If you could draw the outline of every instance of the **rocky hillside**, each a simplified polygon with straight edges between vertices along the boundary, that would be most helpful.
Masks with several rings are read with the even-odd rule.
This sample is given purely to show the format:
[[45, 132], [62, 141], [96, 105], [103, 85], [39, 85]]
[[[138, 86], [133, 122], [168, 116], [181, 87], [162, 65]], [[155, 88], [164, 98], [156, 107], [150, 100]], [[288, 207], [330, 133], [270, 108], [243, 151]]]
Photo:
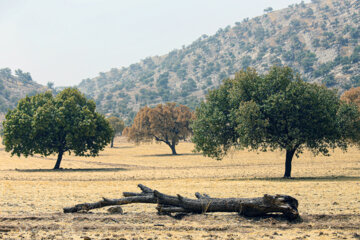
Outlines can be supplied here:
[[16, 107], [18, 100], [28, 95], [33, 95], [39, 92], [45, 91], [47, 88], [33, 81], [30, 73], [24, 72], [21, 69], [15, 70], [14, 76], [10, 68], [4, 68], [0, 70], [0, 122], [2, 121], [7, 110]]
[[78, 87], [82, 91], [96, 101], [99, 110], [104, 113], [119, 115], [125, 118], [131, 119], [139, 108], [145, 105], [154, 105], [162, 102], [173, 101], [194, 107], [208, 90], [218, 86], [224, 78], [231, 76], [236, 72], [247, 67], [254, 67], [260, 72], [265, 72], [273, 65], [289, 65], [301, 73], [305, 80], [324, 84], [329, 87], [336, 87], [341, 92], [351, 87], [360, 85], [360, 48], [359, 44], [360, 32], [360, 0], [313, 0], [308, 4], [300, 3], [278, 11], [271, 12], [271, 8], [266, 9], [266, 14], [252, 19], [245, 19], [241, 22], [236, 22], [234, 26], [228, 26], [223, 29], [219, 29], [215, 35], [211, 36], [204, 35], [190, 45], [171, 52], [166, 55], [147, 58], [126, 68], [119, 69], [115, 68], [92, 79], [83, 80]]

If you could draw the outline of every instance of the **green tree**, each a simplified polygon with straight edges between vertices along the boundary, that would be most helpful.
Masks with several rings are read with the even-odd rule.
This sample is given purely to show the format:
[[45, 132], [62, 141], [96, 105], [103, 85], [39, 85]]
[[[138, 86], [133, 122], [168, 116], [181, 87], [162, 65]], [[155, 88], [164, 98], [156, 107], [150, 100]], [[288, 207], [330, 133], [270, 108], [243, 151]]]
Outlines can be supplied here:
[[48, 82], [47, 84], [47, 88], [52, 90], [53, 88], [54, 90], [54, 82]]
[[8, 112], [3, 123], [4, 131], [4, 140], [5, 150], [16, 156], [24, 155], [26, 157], [35, 154], [40, 154], [46, 156], [56, 153], [58, 154], [57, 160], [54, 169], [59, 169], [63, 154], [67, 152], [72, 152], [78, 156], [90, 156], [95, 157], [110, 142], [113, 132], [107, 120], [101, 115], [95, 111], [96, 105], [92, 100], [87, 100], [83, 94], [76, 89], [70, 88], [66, 88], [54, 98], [50, 91], [21, 99], [15, 109]]
[[264, 11], [266, 13], [272, 12], [273, 10], [273, 8], [271, 7], [267, 7], [269, 8], [265, 8]]
[[183, 105], [178, 106], [174, 103], [168, 103], [164, 105], [160, 104], [153, 108], [150, 108], [146, 106], [139, 111], [135, 117], [133, 125], [131, 127], [127, 127], [124, 131], [124, 135], [128, 136], [128, 140], [136, 143], [156, 141], [165, 143], [171, 148], [173, 156], [177, 154], [175, 148], [179, 141], [185, 139], [192, 134], [190, 126], [190, 122], [193, 117], [193, 114], [189, 108]]
[[263, 151], [279, 149], [286, 151], [285, 168], [284, 178], [291, 178], [291, 164], [294, 155], [298, 156], [306, 148], [317, 154], [328, 155], [328, 149], [339, 147], [346, 150], [349, 139], [355, 139], [360, 128], [359, 113], [355, 107], [340, 101], [335, 92], [322, 86], [305, 82], [288, 67], [273, 67], [266, 75], [258, 75], [255, 70], [251, 69], [237, 73], [234, 79], [225, 80], [220, 88], [209, 92], [206, 99], [196, 111], [196, 119], [192, 126], [194, 133], [193, 140], [197, 151], [202, 151], [204, 155], [221, 159], [231, 147], [244, 148]]
[[111, 148], [113, 148], [114, 144], [114, 139], [116, 135], [120, 135], [121, 136], [123, 129], [124, 131], [125, 126], [124, 121], [121, 119], [115, 116], [112, 116], [107, 119], [108, 120], [110, 125], [113, 130], [113, 134], [111, 140]]
[[18, 78], [20, 81], [25, 82], [30, 82], [32, 81], [32, 77], [31, 77], [30, 73], [26, 72], [24, 72], [20, 69], [16, 69], [18, 70], [15, 70], [15, 74]]

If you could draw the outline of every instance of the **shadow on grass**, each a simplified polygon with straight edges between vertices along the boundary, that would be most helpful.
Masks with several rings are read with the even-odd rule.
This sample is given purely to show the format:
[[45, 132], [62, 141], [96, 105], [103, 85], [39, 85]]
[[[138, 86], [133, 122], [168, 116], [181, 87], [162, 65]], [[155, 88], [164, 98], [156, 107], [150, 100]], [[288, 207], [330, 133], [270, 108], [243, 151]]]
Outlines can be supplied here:
[[300, 215], [295, 219], [289, 220], [284, 214], [278, 213], [279, 214], [273, 213], [269, 213], [262, 216], [252, 217], [251, 217], [240, 215], [242, 217], [248, 220], [254, 221], [256, 222], [265, 221], [275, 224], [275, 222], [286, 222], [295, 224], [304, 222]]
[[[275, 222], [284, 222], [296, 224], [298, 223], [302, 223], [303, 221], [303, 219], [299, 216], [298, 218], [290, 220], [285, 215], [280, 213], [278, 214], [273, 214], [269, 213], [271, 214], [266, 214], [262, 216], [251, 217], [249, 216], [239, 215], [242, 219], [239, 219], [240, 222], [243, 222], [243, 219], [246, 219], [249, 221], [259, 222], [264, 221], [262, 222], [267, 222], [275, 224]], [[174, 215], [168, 214], [163, 214], [169, 216], [177, 220], [181, 220], [185, 217], [195, 215], [201, 214], [199, 213], [178, 213]]]
[[134, 146], [124, 146], [118, 147], [120, 146], [115, 146], [109, 149], [123, 149], [134, 148]]
[[192, 156], [201, 155], [201, 153], [185, 153], [183, 154], [175, 154], [177, 155], [169, 154], [159, 154], [143, 155], [138, 155], [135, 157], [172, 157], [187, 156]]
[[67, 169], [67, 168], [64, 169], [62, 168], [58, 169], [19, 169], [15, 169], [15, 171], [20, 172], [113, 172], [122, 171], [126, 171], [129, 169], [121, 168], [73, 168], [75, 169], [71, 168]]
[[224, 181], [247, 181], [251, 180], [256, 181], [277, 181], [281, 182], [304, 181], [360, 181], [360, 177], [358, 176], [320, 176], [318, 177], [306, 177], [288, 178], [284, 178], [280, 177], [276, 178], [249, 178], [229, 179], [224, 179]]

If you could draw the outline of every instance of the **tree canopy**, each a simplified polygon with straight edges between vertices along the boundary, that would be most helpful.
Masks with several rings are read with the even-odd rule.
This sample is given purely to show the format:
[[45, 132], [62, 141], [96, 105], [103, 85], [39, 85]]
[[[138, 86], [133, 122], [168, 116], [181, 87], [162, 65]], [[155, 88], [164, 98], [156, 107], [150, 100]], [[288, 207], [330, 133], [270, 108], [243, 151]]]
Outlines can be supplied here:
[[357, 105], [359, 108], [360, 110], [360, 87], [355, 87], [357, 88], [352, 88], [342, 94], [341, 99], [342, 100], [348, 103], [352, 103]]
[[121, 135], [123, 130], [124, 130], [125, 126], [124, 121], [121, 119], [115, 116], [110, 116], [112, 117], [107, 118], [112, 129], [113, 129], [113, 133], [111, 141], [111, 149], [114, 145], [114, 139], [116, 135]]
[[285, 172], [284, 177], [291, 177], [291, 164], [294, 155], [298, 156], [306, 148], [316, 154], [320, 153], [328, 155], [330, 149], [340, 147], [345, 150], [350, 139], [356, 140], [360, 127], [359, 112], [356, 108], [341, 101], [334, 91], [318, 85], [305, 82], [288, 67], [273, 67], [266, 75], [260, 75], [253, 69], [247, 69], [236, 74], [234, 79], [225, 80], [219, 89], [210, 91], [205, 100], [196, 111], [196, 119], [192, 127], [194, 131], [193, 139], [197, 151], [202, 151], [204, 155], [221, 159], [231, 147], [244, 148], [263, 151], [279, 149], [286, 151]]
[[135, 117], [133, 125], [125, 129], [124, 133], [128, 138], [128, 140], [137, 143], [154, 141], [163, 142], [171, 148], [172, 154], [176, 154], [175, 146], [179, 143], [180, 140], [184, 140], [192, 134], [190, 126], [190, 121], [193, 117], [193, 114], [189, 108], [183, 105], [178, 106], [174, 103], [169, 103], [165, 104], [160, 104], [153, 108], [145, 107], [140, 110]]
[[78, 156], [96, 156], [110, 141], [113, 133], [107, 120], [100, 114], [95, 111], [96, 105], [92, 100], [87, 100], [85, 96], [76, 89], [70, 88], [66, 88], [54, 98], [50, 91], [21, 99], [15, 109], [8, 111], [3, 123], [4, 129], [4, 139], [5, 150], [16, 156], [24, 155], [26, 157], [35, 154], [40, 154], [46, 156], [57, 153], [58, 157], [54, 169], [59, 169], [62, 157], [65, 152], [73, 153]]
[[360, 87], [355, 87], [357, 88], [352, 88], [342, 94], [344, 95], [341, 96], [341, 100], [348, 104], [344, 107], [341, 110], [347, 114], [345, 115], [348, 119], [347, 120], [343, 120], [342, 125], [347, 134], [348, 139], [349, 139], [354, 143], [360, 143], [360, 130], [359, 132], [360, 127], [358, 123], [360, 121], [355, 121], [354, 119], [358, 119], [359, 120], [360, 116], [356, 114], [355, 110], [351, 108], [357, 108], [359, 112], [360, 110]]

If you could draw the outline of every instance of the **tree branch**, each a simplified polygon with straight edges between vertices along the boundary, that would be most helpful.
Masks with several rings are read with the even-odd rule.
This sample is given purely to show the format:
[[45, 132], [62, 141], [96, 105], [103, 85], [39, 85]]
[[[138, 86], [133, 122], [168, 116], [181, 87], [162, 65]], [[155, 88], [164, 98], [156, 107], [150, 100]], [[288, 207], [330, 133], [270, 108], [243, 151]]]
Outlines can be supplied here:
[[264, 195], [263, 197], [253, 198], [212, 198], [205, 194], [195, 193], [196, 199], [187, 198], [180, 195], [174, 196], [164, 194], [140, 184], [138, 186], [142, 191], [141, 193], [123, 192], [124, 197], [119, 199], [111, 199], [103, 198], [103, 200], [93, 203], [88, 203], [78, 204], [73, 207], [64, 208], [64, 213], [72, 213], [84, 211], [86, 212], [92, 209], [115, 205], [122, 205], [134, 203], [147, 203], [158, 204], [156, 208], [159, 213], [171, 214], [172, 213], [192, 213], [196, 214], [210, 212], [236, 212], [241, 215], [251, 217], [264, 216], [270, 213], [282, 213], [287, 219], [292, 220], [298, 218], [299, 214], [297, 209], [298, 205], [298, 201], [293, 197], [285, 195]]

